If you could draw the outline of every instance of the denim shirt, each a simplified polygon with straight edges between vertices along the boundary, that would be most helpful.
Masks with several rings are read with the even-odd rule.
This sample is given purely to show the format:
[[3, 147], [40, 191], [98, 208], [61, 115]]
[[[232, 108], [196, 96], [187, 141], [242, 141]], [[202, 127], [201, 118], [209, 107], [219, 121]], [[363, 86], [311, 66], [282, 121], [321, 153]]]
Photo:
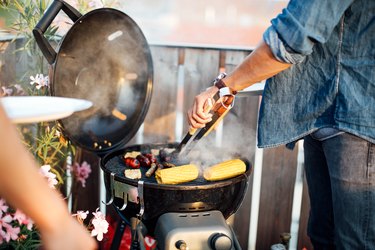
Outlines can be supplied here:
[[263, 39], [270, 47], [274, 55], [279, 61], [293, 64], [290, 68], [267, 80], [263, 94], [258, 121], [258, 147], [271, 147], [291, 143], [321, 128], [329, 127], [354, 134], [375, 143], [375, 0], [291, 0], [286, 8], [275, 19], [271, 20], [271, 25], [263, 35]]

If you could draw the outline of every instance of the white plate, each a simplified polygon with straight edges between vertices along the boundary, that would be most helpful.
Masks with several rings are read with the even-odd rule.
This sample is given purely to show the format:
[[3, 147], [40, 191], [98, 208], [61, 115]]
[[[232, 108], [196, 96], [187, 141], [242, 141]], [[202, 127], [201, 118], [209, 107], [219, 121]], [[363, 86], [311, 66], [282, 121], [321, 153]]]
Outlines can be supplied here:
[[75, 112], [85, 110], [92, 106], [92, 102], [85, 100], [79, 99], [58, 97], [40, 96], [14, 96], [10, 97], [6, 97], [0, 98], [0, 104], [2, 104], [9, 118], [15, 123], [32, 123], [44, 121], [51, 121], [61, 119], [69, 116]]

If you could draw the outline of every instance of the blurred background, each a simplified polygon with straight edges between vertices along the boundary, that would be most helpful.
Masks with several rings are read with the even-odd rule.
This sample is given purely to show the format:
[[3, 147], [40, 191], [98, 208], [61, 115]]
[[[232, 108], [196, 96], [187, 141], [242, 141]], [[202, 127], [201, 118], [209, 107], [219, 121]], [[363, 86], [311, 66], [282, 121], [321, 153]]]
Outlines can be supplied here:
[[[98, 8], [104, 6], [111, 6], [120, 9], [133, 18], [142, 29], [148, 41], [152, 43], [184, 43], [241, 46], [254, 47], [261, 38], [263, 31], [270, 25], [270, 19], [278, 14], [287, 3], [285, 0], [249, 0], [245, 1], [241, 0], [209, 0], [201, 1], [179, 0], [155, 0], [151, 1], [143, 0], [128, 0], [116, 1], [112, 0], [98, 1], [67, 0], [67, 2], [74, 6], [82, 6], [82, 2], [86, 2], [89, 8]], [[6, 29], [12, 22], [12, 16], [16, 13], [10, 13], [0, 9], [0, 30]], [[59, 31], [63, 34], [63, 29]]]

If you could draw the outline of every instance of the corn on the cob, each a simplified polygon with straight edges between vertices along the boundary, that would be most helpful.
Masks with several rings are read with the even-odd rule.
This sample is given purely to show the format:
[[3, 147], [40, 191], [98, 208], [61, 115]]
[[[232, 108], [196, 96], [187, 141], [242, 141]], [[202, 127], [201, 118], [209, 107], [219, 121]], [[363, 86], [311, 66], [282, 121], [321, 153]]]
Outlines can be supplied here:
[[198, 177], [199, 173], [199, 170], [197, 166], [192, 164], [188, 164], [190, 165], [186, 165], [169, 168], [159, 169], [155, 172], [156, 179], [158, 183], [163, 184], [177, 184], [187, 182], [194, 180]]
[[213, 181], [222, 180], [234, 177], [239, 175], [245, 172], [246, 170], [246, 165], [242, 160], [238, 159], [232, 159], [212, 166], [204, 170], [204, 171], [203, 175], [206, 180]]

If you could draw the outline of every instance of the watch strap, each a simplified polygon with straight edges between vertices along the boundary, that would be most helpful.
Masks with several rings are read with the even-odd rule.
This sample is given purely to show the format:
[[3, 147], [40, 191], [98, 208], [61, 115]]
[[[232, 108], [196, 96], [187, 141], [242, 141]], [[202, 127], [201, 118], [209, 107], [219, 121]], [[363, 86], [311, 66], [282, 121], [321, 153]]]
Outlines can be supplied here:
[[[228, 92], [229, 89], [229, 95], [234, 95], [238, 92], [234, 90], [233, 90], [226, 85], [222, 79], [224, 79], [227, 75], [227, 74], [223, 72], [224, 73], [220, 73], [217, 78], [213, 81], [215, 87], [216, 86], [218, 88], [219, 92], [224, 93]], [[226, 90], [222, 91], [221, 90], [225, 88], [227, 88]], [[221, 96], [223, 95], [221, 94], [220, 94]]]
[[227, 87], [223, 80], [218, 78], [215, 82], [214, 84], [219, 90], [223, 88]]

